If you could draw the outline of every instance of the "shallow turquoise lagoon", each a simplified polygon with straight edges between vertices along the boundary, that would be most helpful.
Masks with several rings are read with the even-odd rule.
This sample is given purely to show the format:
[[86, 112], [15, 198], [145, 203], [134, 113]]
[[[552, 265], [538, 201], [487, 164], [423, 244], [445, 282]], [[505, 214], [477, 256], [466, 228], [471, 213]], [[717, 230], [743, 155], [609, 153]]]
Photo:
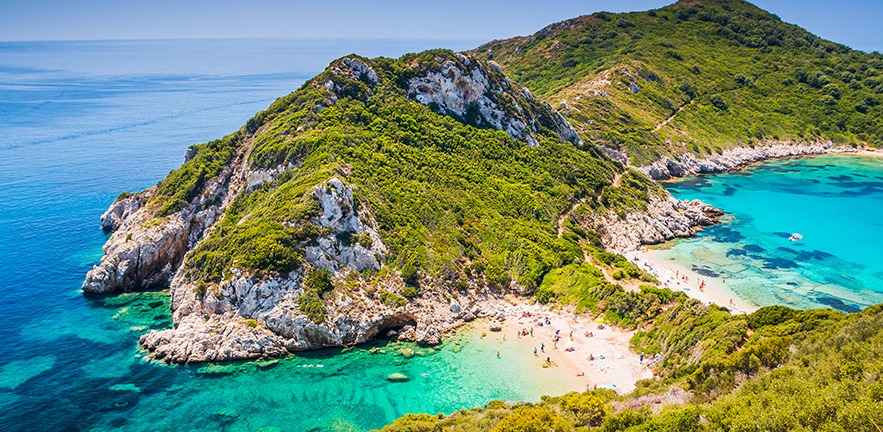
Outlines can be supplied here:
[[[741, 172], [693, 177], [665, 185], [679, 199], [700, 199], [729, 213], [722, 224], [703, 230], [694, 238], [676, 241], [653, 253], [659, 258], [673, 260], [680, 266], [690, 268], [708, 278], [725, 279], [728, 286], [743, 299], [758, 306], [781, 304], [799, 308], [830, 307], [844, 311], [855, 311], [883, 301], [883, 158], [837, 155], [820, 156], [773, 161], [753, 166]], [[804, 237], [796, 242], [788, 240], [794, 232]]]

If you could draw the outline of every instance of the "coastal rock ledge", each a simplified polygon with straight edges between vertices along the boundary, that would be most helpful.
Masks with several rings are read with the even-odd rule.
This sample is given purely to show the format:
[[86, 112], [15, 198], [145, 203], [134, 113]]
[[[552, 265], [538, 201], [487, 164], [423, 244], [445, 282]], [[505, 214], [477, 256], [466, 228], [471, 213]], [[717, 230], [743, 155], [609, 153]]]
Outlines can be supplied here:
[[684, 153], [675, 159], [664, 157], [650, 164], [639, 167], [636, 169], [654, 180], [668, 180], [673, 178], [705, 173], [715, 173], [733, 170], [748, 164], [772, 159], [788, 157], [826, 153], [834, 146], [833, 142], [820, 142], [807, 144], [797, 143], [775, 143], [768, 145], [761, 145], [754, 147], [737, 147], [724, 150], [721, 154], [714, 154], [702, 159], [697, 158], [693, 153]]
[[576, 223], [601, 233], [601, 241], [608, 249], [621, 253], [638, 249], [641, 245], [656, 244], [676, 238], [693, 236], [699, 228], [715, 224], [724, 212], [698, 200], [688, 201], [678, 200], [665, 191], [664, 194], [651, 196], [645, 211], [630, 211], [624, 217], [612, 211], [606, 214], [600, 213], [585, 213], [577, 216]]

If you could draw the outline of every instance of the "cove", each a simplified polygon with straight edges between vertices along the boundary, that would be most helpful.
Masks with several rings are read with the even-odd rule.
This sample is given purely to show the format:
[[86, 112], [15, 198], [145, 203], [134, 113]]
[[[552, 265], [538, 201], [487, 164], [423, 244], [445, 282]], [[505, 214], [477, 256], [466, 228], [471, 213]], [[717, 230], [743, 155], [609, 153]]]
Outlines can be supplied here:
[[[655, 260], [670, 262], [709, 278], [725, 281], [726, 286], [742, 299], [757, 306], [784, 305], [801, 309], [827, 307], [847, 312], [856, 311], [883, 301], [883, 223], [878, 216], [883, 210], [883, 159], [834, 154], [770, 161], [749, 167], [739, 172], [699, 176], [663, 184], [675, 197], [686, 200], [699, 199], [725, 211], [728, 215], [721, 224], [700, 231], [696, 237], [669, 242], [650, 251]], [[796, 242], [788, 240], [792, 233], [799, 233], [804, 237]]]

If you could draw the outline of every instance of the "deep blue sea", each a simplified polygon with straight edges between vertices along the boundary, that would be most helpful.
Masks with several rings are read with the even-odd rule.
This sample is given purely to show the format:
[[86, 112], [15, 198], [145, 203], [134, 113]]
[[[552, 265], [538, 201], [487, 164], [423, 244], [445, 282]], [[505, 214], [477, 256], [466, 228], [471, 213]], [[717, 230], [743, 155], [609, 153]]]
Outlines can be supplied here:
[[[437, 350], [418, 349], [418, 356], [405, 361], [398, 345], [376, 345], [386, 352], [372, 354], [364, 347], [346, 352], [327, 350], [265, 363], [235, 363], [227, 365], [169, 366], [146, 360], [136, 344], [140, 333], [171, 326], [167, 292], [126, 294], [104, 298], [85, 298], [79, 289], [86, 271], [99, 260], [106, 236], [99, 227], [98, 217], [121, 191], [138, 191], [156, 183], [182, 162], [186, 147], [236, 131], [247, 119], [325, 68], [331, 60], [354, 52], [367, 56], [395, 56], [431, 48], [469, 49], [481, 41], [315, 40], [212, 40], [0, 43], [0, 318], [0, 430], [212, 430], [287, 431], [362, 430], [378, 427], [408, 412], [450, 412], [483, 404], [494, 398], [538, 400], [539, 395], [566, 391], [560, 382], [537, 385], [537, 377], [502, 366], [493, 353], [501, 349], [506, 356], [533, 356], [526, 350], [509, 351], [493, 338], [456, 337]], [[411, 382], [393, 384], [383, 380], [392, 371], [412, 376]]]
[[[665, 185], [673, 195], [682, 199], [699, 199], [726, 211], [728, 215], [721, 224], [702, 230], [696, 237], [672, 242], [651, 252], [656, 258], [666, 260], [720, 282], [746, 302], [755, 306], [786, 305], [798, 308], [829, 307], [849, 313], [883, 301], [883, 196], [883, 158], [836, 155], [823, 155], [810, 157], [772, 161], [753, 166], [741, 172], [694, 177]], [[788, 240], [795, 232], [804, 237], [796, 241]]]

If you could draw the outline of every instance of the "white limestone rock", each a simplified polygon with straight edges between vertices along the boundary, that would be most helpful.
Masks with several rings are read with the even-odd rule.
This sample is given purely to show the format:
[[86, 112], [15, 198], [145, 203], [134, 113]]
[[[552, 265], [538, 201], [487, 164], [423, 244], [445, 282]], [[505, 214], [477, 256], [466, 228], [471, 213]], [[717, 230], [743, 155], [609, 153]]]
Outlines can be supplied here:
[[721, 154], [710, 155], [703, 159], [699, 159], [693, 153], [685, 153], [675, 159], [664, 157], [650, 164], [636, 168], [654, 180], [666, 180], [676, 177], [681, 177], [704, 173], [714, 173], [732, 170], [751, 163], [778, 158], [825, 153], [833, 147], [833, 142], [823, 142], [807, 144], [785, 143], [780, 142], [752, 147], [737, 147], [724, 150]]
[[140, 195], [133, 195], [114, 202], [100, 217], [101, 225], [105, 231], [116, 231], [122, 225], [125, 220], [139, 210], [142, 204], [142, 199]]
[[456, 53], [453, 59], [437, 58], [440, 67], [432, 68], [408, 81], [406, 90], [409, 98], [437, 109], [440, 114], [453, 116], [481, 127], [489, 127], [504, 131], [513, 138], [527, 142], [531, 146], [539, 145], [535, 135], [539, 126], [543, 126], [557, 133], [562, 140], [579, 143], [579, 138], [573, 127], [547, 104], [537, 101], [526, 88], [517, 88], [502, 73], [502, 68], [494, 62], [489, 62], [487, 70], [481, 63], [462, 53]]

